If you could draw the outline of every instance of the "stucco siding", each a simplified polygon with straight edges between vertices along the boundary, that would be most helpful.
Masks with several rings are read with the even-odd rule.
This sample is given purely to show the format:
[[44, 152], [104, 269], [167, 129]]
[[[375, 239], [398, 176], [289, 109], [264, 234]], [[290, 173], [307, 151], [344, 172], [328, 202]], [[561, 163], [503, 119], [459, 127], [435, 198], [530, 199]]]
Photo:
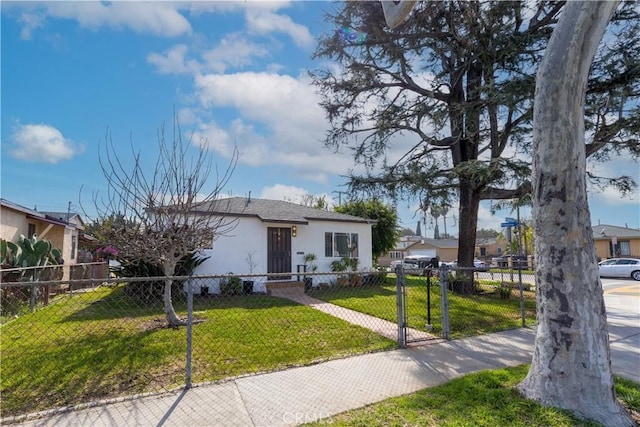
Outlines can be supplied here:
[[0, 217], [2, 218], [1, 225], [1, 238], [12, 242], [16, 242], [21, 234], [26, 235], [28, 231], [28, 222], [24, 213], [17, 212], [11, 209], [0, 207]]
[[304, 264], [304, 255], [308, 253], [314, 253], [317, 257], [318, 272], [328, 272], [332, 261], [339, 258], [325, 256], [325, 232], [342, 233], [358, 233], [358, 255], [361, 269], [367, 269], [372, 267], [371, 232], [371, 225], [363, 223], [347, 223], [332, 221], [311, 221], [307, 224], [290, 224], [263, 222], [256, 218], [241, 218], [234, 230], [226, 236], [221, 236], [214, 241], [212, 248], [204, 251], [204, 255], [210, 257], [196, 269], [195, 274], [200, 275], [233, 273], [238, 274], [249, 274], [251, 269], [247, 259], [250, 253], [253, 263], [253, 274], [267, 273], [267, 228], [272, 227], [289, 228], [296, 227], [296, 236], [291, 238], [291, 271], [296, 273], [298, 265]]
[[[598, 259], [603, 260], [608, 258], [615, 257], [615, 255], [611, 253], [611, 240], [607, 239], [597, 239], [595, 241], [596, 255]], [[630, 250], [628, 255], [622, 253], [621, 256], [627, 256], [640, 257], [640, 238], [619, 238], [617, 243], [624, 242], [628, 242], [629, 248]]]

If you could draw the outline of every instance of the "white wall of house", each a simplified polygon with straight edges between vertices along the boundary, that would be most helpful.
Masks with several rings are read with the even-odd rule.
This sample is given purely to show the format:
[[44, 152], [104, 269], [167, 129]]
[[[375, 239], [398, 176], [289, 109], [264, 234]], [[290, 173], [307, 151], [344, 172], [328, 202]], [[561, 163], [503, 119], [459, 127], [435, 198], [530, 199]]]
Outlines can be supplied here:
[[[304, 265], [303, 256], [308, 253], [314, 253], [317, 258], [315, 263], [318, 267], [317, 272], [331, 272], [330, 263], [340, 257], [325, 257], [325, 232], [340, 233], [358, 233], [358, 257], [360, 261], [359, 268], [365, 270], [372, 268], [372, 240], [370, 224], [332, 221], [311, 221], [307, 224], [296, 224], [263, 222], [256, 218], [240, 218], [236, 227], [229, 235], [218, 237], [213, 244], [213, 248], [204, 251], [204, 255], [210, 257], [205, 262], [196, 268], [193, 275], [216, 275], [233, 273], [242, 275], [267, 273], [267, 228], [272, 227], [289, 228], [296, 227], [296, 237], [291, 237], [291, 271], [296, 274], [299, 265]], [[253, 278], [256, 283], [253, 288], [255, 292], [265, 291], [266, 276]], [[219, 283], [211, 282], [209, 292], [214, 293], [219, 293]], [[249, 254], [254, 265], [252, 269], [249, 263]], [[192, 292], [200, 292], [195, 287]]]
[[325, 257], [325, 232], [340, 233], [358, 233], [358, 249], [359, 269], [366, 270], [372, 268], [372, 246], [371, 225], [364, 223], [358, 223], [331, 221], [311, 221], [308, 226], [298, 226], [298, 236], [300, 239], [294, 243], [298, 247], [293, 250], [292, 260], [295, 264], [303, 264], [302, 258], [305, 254], [298, 254], [295, 252], [314, 253], [317, 257], [316, 264], [318, 267], [318, 272], [327, 272], [331, 271], [330, 265], [332, 261], [340, 259], [340, 257]]

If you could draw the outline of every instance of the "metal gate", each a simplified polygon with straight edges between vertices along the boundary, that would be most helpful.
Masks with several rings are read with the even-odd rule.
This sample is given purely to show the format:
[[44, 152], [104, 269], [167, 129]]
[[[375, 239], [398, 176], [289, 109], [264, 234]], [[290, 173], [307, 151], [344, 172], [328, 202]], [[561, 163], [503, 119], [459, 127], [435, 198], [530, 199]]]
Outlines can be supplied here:
[[[407, 280], [401, 265], [396, 267], [396, 298], [398, 333], [398, 342], [400, 347], [405, 347], [409, 344], [421, 343], [443, 338], [448, 339], [449, 335], [447, 292], [447, 286], [432, 286], [431, 277], [437, 277], [440, 284], [445, 283], [446, 277], [446, 269], [427, 268], [423, 269], [424, 275], [419, 278]], [[439, 310], [433, 310], [433, 303], [436, 298], [432, 298], [434, 290], [439, 296]]]

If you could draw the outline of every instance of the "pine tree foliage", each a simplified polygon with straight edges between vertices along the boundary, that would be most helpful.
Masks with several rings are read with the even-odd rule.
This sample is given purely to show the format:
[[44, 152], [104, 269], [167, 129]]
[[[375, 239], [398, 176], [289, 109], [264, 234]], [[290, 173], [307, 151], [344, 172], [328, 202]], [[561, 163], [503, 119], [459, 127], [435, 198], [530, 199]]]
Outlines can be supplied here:
[[[344, 2], [339, 10], [329, 13], [327, 19], [340, 28], [350, 28], [367, 34], [365, 41], [347, 42], [337, 33], [324, 35], [314, 56], [339, 63], [311, 72], [314, 82], [322, 96], [322, 105], [331, 124], [324, 143], [338, 151], [346, 149], [351, 152], [358, 167], [347, 177], [354, 192], [419, 201], [429, 200], [434, 205], [459, 203], [460, 233], [459, 262], [463, 265], [472, 265], [478, 209], [481, 200], [504, 200], [522, 197], [530, 192], [533, 95], [535, 84], [535, 71], [564, 6], [564, 2], [471, 2], [465, 1], [435, 2], [425, 1], [417, 3], [411, 18], [394, 30], [386, 27], [380, 2]], [[634, 53], [640, 49], [639, 11], [636, 4], [629, 1], [620, 7], [610, 26], [608, 40], [599, 52], [592, 72], [587, 99], [587, 156], [595, 162], [620, 156], [636, 159], [640, 153], [639, 134], [640, 59]], [[591, 181], [603, 186], [613, 185], [624, 193], [634, 189], [635, 184], [629, 176], [600, 176], [590, 171]]]

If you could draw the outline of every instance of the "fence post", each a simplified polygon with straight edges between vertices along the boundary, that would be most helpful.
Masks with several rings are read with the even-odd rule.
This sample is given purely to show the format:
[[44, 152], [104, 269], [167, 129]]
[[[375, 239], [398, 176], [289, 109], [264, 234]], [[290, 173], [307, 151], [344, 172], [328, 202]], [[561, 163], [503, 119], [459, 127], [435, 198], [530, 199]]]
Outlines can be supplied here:
[[526, 327], [526, 320], [524, 302], [523, 286], [522, 279], [522, 270], [520, 267], [518, 271], [519, 281], [519, 288], [520, 304], [522, 327]]
[[30, 305], [30, 310], [32, 313], [35, 309], [36, 299], [36, 285], [34, 284], [31, 285]]
[[405, 307], [404, 298], [404, 294], [403, 290], [404, 286], [404, 277], [403, 272], [402, 265], [398, 265], [395, 269], [396, 277], [396, 295], [397, 313], [398, 335], [398, 343], [400, 348], [406, 348], [406, 327], [404, 319], [405, 319], [404, 311]]
[[187, 282], [187, 316], [186, 339], [186, 358], [185, 381], [185, 389], [190, 389], [192, 385], [191, 381], [192, 367], [192, 336], [193, 314], [193, 296], [191, 278], [193, 273], [191, 273]]
[[440, 268], [440, 281], [441, 297], [440, 301], [441, 305], [442, 337], [446, 339], [450, 339], [450, 329], [449, 314], [448, 291], [448, 278], [449, 266], [445, 265], [446, 266]]

